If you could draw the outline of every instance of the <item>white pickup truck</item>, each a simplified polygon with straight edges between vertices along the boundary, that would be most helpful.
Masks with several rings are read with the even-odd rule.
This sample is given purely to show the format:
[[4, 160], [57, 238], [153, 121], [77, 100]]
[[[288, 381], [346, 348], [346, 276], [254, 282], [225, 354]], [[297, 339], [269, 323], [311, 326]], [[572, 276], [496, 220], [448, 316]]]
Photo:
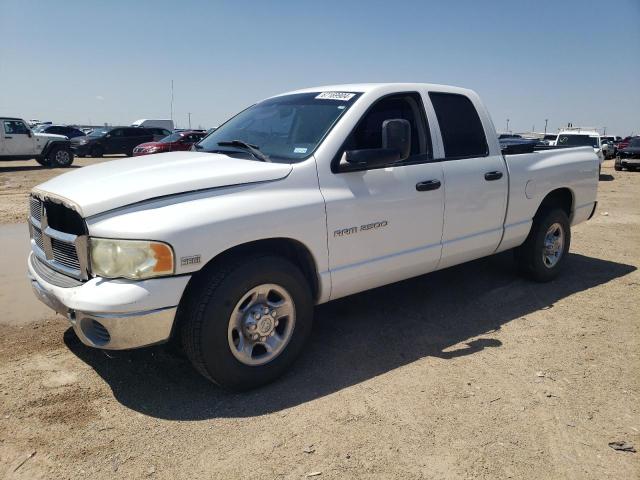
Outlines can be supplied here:
[[104, 349], [127, 349], [176, 340], [202, 375], [227, 388], [242, 390], [274, 380], [292, 363], [310, 334], [314, 305], [514, 248], [519, 266], [530, 277], [542, 282], [555, 278], [565, 262], [571, 239], [570, 227], [591, 218], [596, 208], [599, 161], [591, 146], [503, 156], [492, 121], [477, 95], [472, 90], [431, 84], [366, 84], [310, 88], [273, 97], [245, 109], [197, 144], [197, 151], [168, 153], [111, 161], [64, 174], [35, 188], [31, 195], [29, 275], [37, 297], [68, 318], [83, 344]]

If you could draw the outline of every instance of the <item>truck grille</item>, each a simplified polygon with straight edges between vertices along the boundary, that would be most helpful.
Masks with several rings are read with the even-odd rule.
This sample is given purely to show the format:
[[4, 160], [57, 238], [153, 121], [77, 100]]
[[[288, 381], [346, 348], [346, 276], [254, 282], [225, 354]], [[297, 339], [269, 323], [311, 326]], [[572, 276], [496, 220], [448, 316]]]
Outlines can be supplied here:
[[34, 196], [30, 196], [30, 214], [29, 223], [31, 238], [32, 250], [35, 256], [45, 265], [58, 272], [79, 280], [88, 280], [87, 234], [85, 222], [78, 213], [62, 204], [47, 199], [43, 200]]

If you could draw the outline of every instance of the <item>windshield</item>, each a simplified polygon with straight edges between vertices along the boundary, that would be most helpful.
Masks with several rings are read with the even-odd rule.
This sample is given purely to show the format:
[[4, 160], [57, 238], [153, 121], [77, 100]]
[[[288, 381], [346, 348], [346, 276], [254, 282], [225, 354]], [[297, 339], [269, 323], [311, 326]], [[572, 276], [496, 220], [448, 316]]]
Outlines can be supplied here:
[[102, 136], [109, 132], [109, 129], [103, 129], [105, 128], [101, 129], [96, 129], [92, 131], [89, 135], [89, 136], [93, 137], [97, 137]]
[[172, 143], [177, 141], [181, 139], [183, 134], [179, 133], [174, 133], [172, 134], [167, 136], [158, 141], [160, 142], [158, 143]]
[[310, 156], [341, 115], [350, 108], [360, 95], [356, 93], [342, 92], [315, 92], [280, 96], [259, 103], [243, 111], [221, 126], [198, 143], [198, 150], [210, 152], [239, 152], [248, 158], [253, 158], [250, 154], [236, 147], [219, 144], [237, 140], [255, 146], [272, 161], [289, 162], [301, 160]]
[[586, 135], [572, 135], [562, 134], [558, 136], [557, 145], [560, 146], [590, 146], [594, 148], [598, 148], [598, 137], [594, 137]]
[[544, 136], [544, 140], [555, 140], [557, 137], [557, 135], [555, 134], [548, 134]]
[[640, 147], [640, 138], [635, 138], [631, 140], [629, 144], [629, 147], [638, 148]]

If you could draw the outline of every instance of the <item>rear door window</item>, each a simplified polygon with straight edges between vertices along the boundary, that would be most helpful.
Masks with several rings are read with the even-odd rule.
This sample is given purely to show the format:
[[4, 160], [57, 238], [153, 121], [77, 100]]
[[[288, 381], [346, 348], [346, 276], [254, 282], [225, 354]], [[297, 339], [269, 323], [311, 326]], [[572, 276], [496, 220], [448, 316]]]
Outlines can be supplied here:
[[442, 136], [446, 159], [466, 158], [487, 156], [489, 152], [485, 134], [480, 118], [472, 102], [465, 95], [437, 92], [430, 92], [429, 96], [434, 108]]

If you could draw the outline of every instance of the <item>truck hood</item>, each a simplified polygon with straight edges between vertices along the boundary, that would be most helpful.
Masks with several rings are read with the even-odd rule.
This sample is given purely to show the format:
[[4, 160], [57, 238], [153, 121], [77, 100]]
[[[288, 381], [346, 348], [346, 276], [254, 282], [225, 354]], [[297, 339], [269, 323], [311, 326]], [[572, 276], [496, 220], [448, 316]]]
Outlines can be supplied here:
[[236, 158], [221, 154], [188, 151], [186, 152], [174, 152], [115, 160], [85, 167], [56, 177], [34, 188], [34, 195], [57, 199], [75, 209], [85, 218], [110, 210], [154, 198], [194, 191], [282, 179], [290, 173], [293, 167], [289, 164], [272, 163]]

